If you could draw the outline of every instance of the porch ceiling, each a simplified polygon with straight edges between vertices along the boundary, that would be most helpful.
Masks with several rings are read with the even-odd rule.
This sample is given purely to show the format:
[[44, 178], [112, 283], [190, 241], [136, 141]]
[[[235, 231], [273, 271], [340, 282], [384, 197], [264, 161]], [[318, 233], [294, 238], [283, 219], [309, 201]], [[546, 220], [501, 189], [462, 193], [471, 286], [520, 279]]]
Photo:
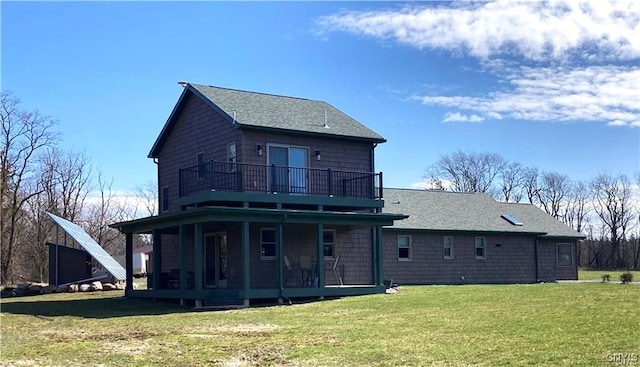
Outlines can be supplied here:
[[125, 233], [148, 233], [154, 230], [170, 229], [183, 225], [208, 222], [241, 222], [302, 223], [338, 225], [389, 226], [396, 220], [401, 220], [409, 217], [403, 214], [385, 213], [362, 213], [280, 209], [252, 208], [238, 208], [209, 206], [156, 216], [148, 217], [130, 221], [114, 223], [109, 226]]

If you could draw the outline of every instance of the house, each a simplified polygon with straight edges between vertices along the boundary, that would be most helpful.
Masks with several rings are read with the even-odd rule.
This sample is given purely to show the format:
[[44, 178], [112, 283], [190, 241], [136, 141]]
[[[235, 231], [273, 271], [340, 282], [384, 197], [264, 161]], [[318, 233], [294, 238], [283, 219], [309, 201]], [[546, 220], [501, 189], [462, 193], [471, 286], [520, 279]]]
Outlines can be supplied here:
[[[148, 156], [157, 164], [160, 215], [110, 225], [126, 235], [127, 297], [168, 298], [194, 302], [197, 307], [226, 304], [250, 305], [250, 300], [359, 295], [385, 292], [385, 278], [402, 283], [526, 282], [576, 278], [575, 242], [580, 236], [532, 206], [498, 203], [487, 196], [384, 188], [382, 172], [375, 171], [375, 147], [386, 139], [326, 102], [182, 82], [184, 89]], [[151, 234], [153, 244], [147, 290], [132, 289], [134, 234]]]
[[409, 215], [408, 219], [402, 220], [384, 228], [384, 276], [403, 284], [519, 283], [528, 283], [569, 279], [577, 280], [577, 241], [585, 237], [531, 204], [497, 202], [486, 194], [400, 189], [384, 189], [385, 206], [383, 212], [399, 212]]
[[[386, 140], [326, 102], [186, 83], [184, 90], [149, 154], [157, 165], [158, 173], [160, 213], [156, 216], [112, 224], [126, 236], [127, 296], [192, 300], [199, 306], [234, 304], [248, 305], [251, 299], [339, 296], [385, 292], [382, 265], [382, 228], [407, 217], [401, 214], [382, 213], [383, 176], [381, 172], [375, 172], [375, 147]], [[133, 234], [153, 234], [151, 289], [134, 291], [131, 285]]]

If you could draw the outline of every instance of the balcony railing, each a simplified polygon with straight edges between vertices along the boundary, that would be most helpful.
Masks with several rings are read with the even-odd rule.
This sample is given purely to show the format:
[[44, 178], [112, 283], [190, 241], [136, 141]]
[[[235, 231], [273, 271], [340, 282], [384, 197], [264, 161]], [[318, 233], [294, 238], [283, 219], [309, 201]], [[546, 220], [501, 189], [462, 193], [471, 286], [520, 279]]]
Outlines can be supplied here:
[[179, 192], [181, 197], [209, 191], [238, 192], [261, 192], [298, 195], [310, 195], [373, 199], [382, 198], [382, 173], [346, 171], [339, 170], [291, 167], [272, 165], [261, 165], [212, 161], [179, 170]]

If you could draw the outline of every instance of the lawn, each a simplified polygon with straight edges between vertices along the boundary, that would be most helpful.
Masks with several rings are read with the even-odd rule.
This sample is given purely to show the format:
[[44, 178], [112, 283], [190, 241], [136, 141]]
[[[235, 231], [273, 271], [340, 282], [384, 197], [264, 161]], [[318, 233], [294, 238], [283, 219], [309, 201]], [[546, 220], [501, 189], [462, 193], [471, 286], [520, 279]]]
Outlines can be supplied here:
[[[614, 271], [602, 270], [595, 270], [579, 269], [578, 276], [578, 280], [602, 280], [602, 276], [609, 273], [611, 282], [620, 282], [620, 275], [627, 271], [612, 270]], [[640, 282], [640, 271], [631, 271], [633, 278], [634, 282]], [[640, 366], [640, 360], [638, 364]]]
[[1, 300], [2, 351], [0, 365], [17, 366], [51, 365], [68, 366], [212, 366], [318, 366], [412, 366], [457, 366], [472, 365], [495, 366], [530, 365], [566, 366], [610, 365], [611, 353], [640, 354], [640, 286], [608, 283], [574, 283], [570, 284], [434, 286], [401, 287], [398, 294], [354, 297], [284, 306], [260, 307], [226, 311], [195, 311], [159, 301], [123, 299], [120, 292], [81, 294], [58, 294]]

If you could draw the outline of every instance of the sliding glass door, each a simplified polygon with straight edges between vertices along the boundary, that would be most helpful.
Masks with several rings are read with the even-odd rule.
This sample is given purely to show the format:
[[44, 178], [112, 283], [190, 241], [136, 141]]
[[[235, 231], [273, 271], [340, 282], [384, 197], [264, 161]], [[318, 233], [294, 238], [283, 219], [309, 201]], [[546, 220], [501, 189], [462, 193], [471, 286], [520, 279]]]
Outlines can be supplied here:
[[274, 192], [293, 193], [303, 194], [307, 192], [308, 149], [304, 148], [283, 146], [269, 145], [268, 150], [269, 177], [270, 191]]

